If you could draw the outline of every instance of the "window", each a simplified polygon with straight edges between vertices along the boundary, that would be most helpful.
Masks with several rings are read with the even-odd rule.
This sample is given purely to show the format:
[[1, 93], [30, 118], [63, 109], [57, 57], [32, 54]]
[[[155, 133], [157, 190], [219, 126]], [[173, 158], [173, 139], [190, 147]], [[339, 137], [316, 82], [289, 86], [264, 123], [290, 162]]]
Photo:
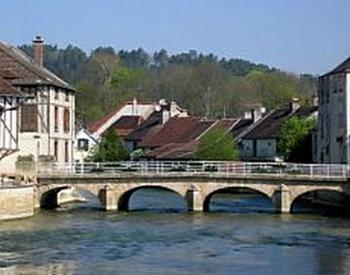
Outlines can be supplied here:
[[69, 147], [68, 141], [66, 141], [65, 144], [65, 161], [66, 163], [69, 162], [69, 151], [68, 147]]
[[21, 132], [37, 132], [38, 130], [38, 109], [37, 105], [32, 104], [30, 105], [22, 105], [21, 108]]
[[58, 141], [56, 141], [58, 140], [54, 141], [54, 155], [56, 162], [58, 159]]
[[54, 95], [54, 99], [58, 100], [59, 98], [59, 89], [57, 88], [55, 88]]
[[56, 105], [54, 108], [54, 131], [57, 132], [58, 132], [58, 108]]
[[88, 151], [89, 144], [89, 140], [87, 139], [85, 139], [81, 138], [83, 139], [78, 139], [78, 150], [84, 151]]
[[70, 130], [70, 114], [69, 109], [64, 109], [63, 118], [63, 128], [65, 133], [68, 133]]
[[68, 102], [69, 100], [69, 92], [67, 91], [65, 91], [65, 101]]

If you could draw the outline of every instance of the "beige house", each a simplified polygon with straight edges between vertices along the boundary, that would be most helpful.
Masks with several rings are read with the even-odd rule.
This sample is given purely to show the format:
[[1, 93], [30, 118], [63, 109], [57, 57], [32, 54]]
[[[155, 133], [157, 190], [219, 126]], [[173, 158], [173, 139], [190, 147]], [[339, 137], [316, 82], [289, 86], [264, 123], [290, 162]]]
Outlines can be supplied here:
[[75, 110], [75, 92], [74, 88], [48, 70], [43, 65], [43, 54], [44, 46], [43, 41], [39, 36], [33, 41], [34, 53], [34, 59], [29, 57], [16, 47], [5, 43], [0, 43], [0, 73], [4, 79], [10, 83], [25, 96], [26, 102], [20, 107], [18, 123], [19, 127], [18, 144], [18, 149], [16, 153], [12, 154], [7, 157], [0, 160], [0, 167], [1, 171], [11, 172], [14, 171], [16, 159], [20, 156], [32, 155], [35, 160], [39, 160], [45, 156], [58, 162], [71, 163], [73, 160], [73, 143], [75, 118], [74, 114]]

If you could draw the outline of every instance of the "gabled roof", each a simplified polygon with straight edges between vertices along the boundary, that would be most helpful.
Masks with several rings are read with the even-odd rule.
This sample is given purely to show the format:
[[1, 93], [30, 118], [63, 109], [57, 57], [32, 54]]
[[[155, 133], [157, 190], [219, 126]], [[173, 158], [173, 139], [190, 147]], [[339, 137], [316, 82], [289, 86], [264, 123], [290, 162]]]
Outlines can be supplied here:
[[118, 136], [123, 137], [127, 136], [129, 134], [135, 129], [139, 126], [143, 118], [141, 117], [143, 116], [131, 116], [127, 115], [129, 116], [123, 116], [112, 126], [115, 130], [118, 135]]
[[251, 128], [252, 129], [241, 138], [246, 139], [275, 139], [280, 136], [281, 128], [284, 121], [294, 116], [303, 117], [310, 117], [313, 113], [317, 111], [317, 107], [302, 107], [298, 108], [295, 112], [291, 112], [290, 107], [286, 107], [271, 112], [265, 117], [260, 121], [259, 121]]
[[350, 72], [350, 57], [349, 57], [334, 69], [331, 71], [323, 75], [324, 76], [326, 76], [334, 74], [342, 73], [346, 72]]
[[150, 135], [146, 135], [139, 144], [140, 147], [149, 147], [153, 148], [155, 147], [159, 147], [166, 144], [173, 143], [185, 143], [190, 141], [194, 139], [200, 135], [210, 126], [215, 122], [211, 120], [203, 120], [197, 117], [185, 117], [181, 118], [177, 117], [173, 117], [168, 120], [163, 126], [160, 130], [155, 133]]
[[231, 131], [232, 133], [235, 138], [237, 137], [246, 129], [251, 125], [253, 124], [253, 119], [249, 119], [243, 118], [241, 120], [240, 118], [236, 125], [235, 124]]
[[160, 129], [162, 122], [162, 113], [159, 111], [154, 111], [147, 119], [142, 122], [138, 128], [137, 128], [132, 132], [124, 139], [128, 140], [138, 142], [148, 134], [148, 132], [152, 132], [157, 131]]
[[44, 67], [36, 64], [34, 60], [28, 56], [22, 51], [16, 47], [2, 42], [0, 42], [0, 71], [4, 72], [9, 75], [12, 75], [13, 77], [11, 81], [13, 85], [35, 85], [42, 84], [53, 85], [58, 87], [75, 91], [75, 89], [66, 82]]
[[[100, 130], [100, 128], [101, 128], [105, 127], [108, 128], [115, 123], [123, 116], [121, 113], [122, 109], [128, 106], [132, 106], [133, 105], [133, 101], [128, 101], [123, 104], [123, 105], [116, 109], [112, 111], [108, 114], [100, 119], [94, 122], [88, 124], [87, 127], [88, 131], [92, 134], [94, 134]], [[147, 101], [137, 102], [138, 105], [148, 105], [149, 107], [153, 107], [155, 103]], [[108, 124], [107, 127], [106, 127], [106, 123]], [[119, 114], [121, 115], [119, 117], [118, 113]], [[138, 116], [140, 115], [136, 115], [134, 116]]]
[[[172, 121], [167, 122], [159, 131], [154, 133], [143, 140], [140, 144], [147, 145], [143, 147], [155, 147], [155, 149], [145, 155], [145, 157], [157, 159], [194, 159], [197, 147], [202, 137], [211, 131], [218, 129], [226, 130], [228, 134], [240, 119], [204, 120], [200, 118], [194, 118], [189, 117], [185, 118], [173, 118]], [[154, 142], [145, 144], [149, 140], [156, 141]]]
[[3, 79], [2, 78], [0, 74], [0, 96], [12, 96], [23, 97], [23, 94], [16, 89], [7, 81]]

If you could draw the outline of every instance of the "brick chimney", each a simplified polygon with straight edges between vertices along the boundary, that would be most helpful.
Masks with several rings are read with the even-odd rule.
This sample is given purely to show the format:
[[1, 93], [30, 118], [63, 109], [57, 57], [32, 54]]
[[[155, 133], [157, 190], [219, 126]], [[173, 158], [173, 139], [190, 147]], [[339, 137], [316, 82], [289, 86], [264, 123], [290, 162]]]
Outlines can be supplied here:
[[34, 59], [35, 63], [39, 65], [39, 66], [43, 66], [43, 61], [44, 45], [44, 41], [40, 36], [36, 36], [36, 37], [33, 41]]

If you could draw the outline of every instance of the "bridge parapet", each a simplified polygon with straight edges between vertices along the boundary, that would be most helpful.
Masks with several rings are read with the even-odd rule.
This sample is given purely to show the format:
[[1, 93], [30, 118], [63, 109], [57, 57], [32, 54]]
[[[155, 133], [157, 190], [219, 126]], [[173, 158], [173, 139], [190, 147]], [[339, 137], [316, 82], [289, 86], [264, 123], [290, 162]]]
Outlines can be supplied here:
[[66, 175], [119, 174], [156, 175], [170, 175], [179, 174], [182, 176], [186, 174], [191, 175], [204, 174], [225, 176], [238, 175], [281, 176], [286, 177], [290, 176], [297, 177], [326, 178], [340, 178], [345, 179], [349, 177], [350, 173], [349, 166], [345, 165], [331, 164], [308, 164], [286, 163], [256, 163], [238, 162], [216, 161], [166, 161], [162, 162], [156, 161], [140, 161], [138, 162], [129, 161], [125, 162], [101, 163], [87, 163], [65, 164], [64, 163], [38, 164], [38, 175]]

